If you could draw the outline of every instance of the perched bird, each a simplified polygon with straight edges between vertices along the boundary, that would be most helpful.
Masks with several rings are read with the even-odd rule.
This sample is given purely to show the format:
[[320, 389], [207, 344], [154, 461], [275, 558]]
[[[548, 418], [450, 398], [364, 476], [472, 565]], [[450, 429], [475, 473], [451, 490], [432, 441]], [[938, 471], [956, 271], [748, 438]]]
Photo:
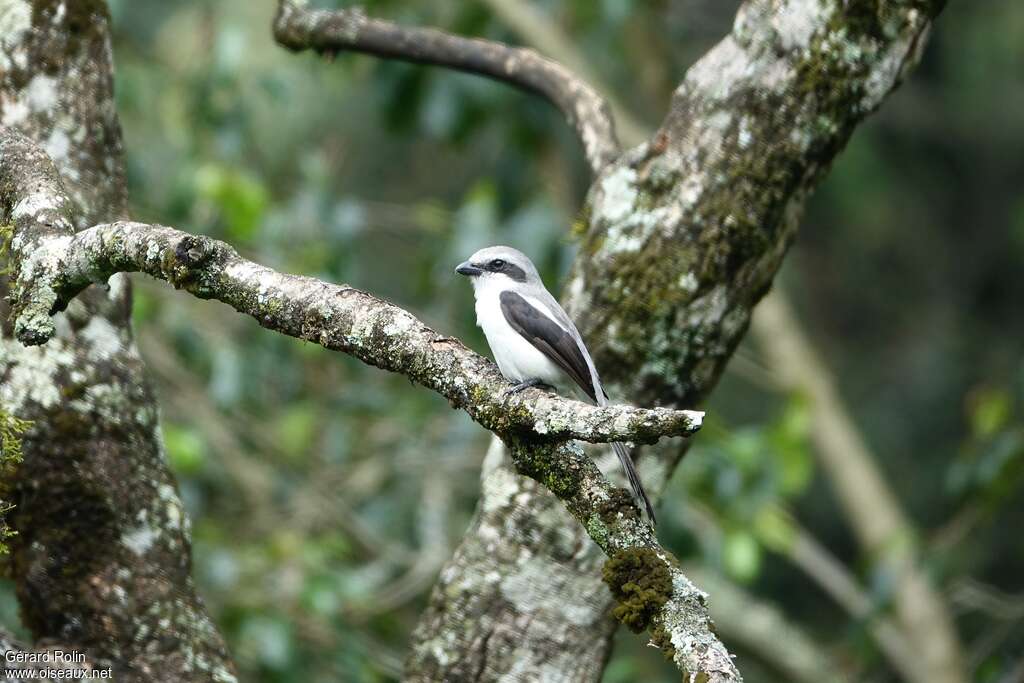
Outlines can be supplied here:
[[[517, 384], [511, 391], [518, 391], [533, 386], [567, 387], [570, 378], [597, 406], [607, 405], [608, 399], [590, 354], [575, 325], [544, 285], [535, 266], [525, 254], [507, 246], [493, 246], [479, 250], [456, 268], [456, 272], [470, 278], [474, 288], [477, 322], [484, 332], [497, 364], [504, 376]], [[654, 512], [629, 453], [622, 443], [612, 443], [636, 497], [642, 500], [652, 524], [656, 521]]]

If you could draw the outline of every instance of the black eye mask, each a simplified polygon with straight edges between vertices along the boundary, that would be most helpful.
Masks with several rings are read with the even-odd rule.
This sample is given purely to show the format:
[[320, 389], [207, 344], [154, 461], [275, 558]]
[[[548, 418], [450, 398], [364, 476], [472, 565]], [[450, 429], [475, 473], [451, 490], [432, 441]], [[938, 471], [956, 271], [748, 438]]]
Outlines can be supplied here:
[[513, 280], [521, 283], [526, 281], [526, 275], [524, 270], [517, 266], [507, 261], [500, 259], [494, 259], [485, 266], [485, 269], [492, 272], [505, 274]]

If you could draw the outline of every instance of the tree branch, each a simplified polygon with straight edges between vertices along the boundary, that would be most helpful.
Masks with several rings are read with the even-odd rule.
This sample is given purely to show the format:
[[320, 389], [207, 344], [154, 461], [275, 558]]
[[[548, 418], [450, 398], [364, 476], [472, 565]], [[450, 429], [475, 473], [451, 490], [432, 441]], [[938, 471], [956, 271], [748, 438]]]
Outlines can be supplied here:
[[[537, 390], [509, 393], [510, 385], [493, 364], [455, 339], [438, 334], [403, 309], [360, 290], [307, 277], [283, 274], [244, 259], [227, 243], [165, 227], [124, 221], [101, 225], [73, 234], [66, 208], [53, 196], [55, 172], [45, 155], [28, 139], [6, 130], [0, 134], [0, 180], [12, 179], [7, 187], [23, 192], [10, 213], [15, 224], [11, 250], [15, 267], [14, 326], [17, 339], [28, 345], [44, 344], [55, 332], [51, 317], [91, 283], [103, 283], [118, 272], [144, 272], [204, 299], [216, 299], [257, 320], [264, 327], [335, 350], [345, 352], [371, 365], [402, 374], [447, 398], [453, 407], [462, 408], [478, 423], [504, 437], [529, 436], [542, 441], [582, 440], [597, 443], [617, 441], [655, 442], [662, 436], [688, 436], [700, 428], [703, 412], [591, 405]], [[26, 177], [11, 173], [12, 169], [33, 169]]]
[[455, 36], [432, 28], [408, 27], [369, 17], [359, 8], [330, 11], [308, 9], [304, 0], [281, 0], [273, 26], [276, 42], [294, 51], [311, 49], [322, 54], [350, 51], [424, 64], [435, 65], [486, 76], [540, 95], [558, 107], [575, 130], [584, 148], [586, 159], [595, 174], [620, 155], [620, 148], [611, 111], [605, 99], [593, 88], [564, 66], [530, 49], [510, 46], [499, 42]]
[[501, 435], [530, 435], [553, 441], [575, 439], [596, 443], [619, 441], [654, 443], [661, 437], [688, 436], [700, 428], [703, 412], [660, 408], [644, 409], [621, 405], [599, 407], [534, 389], [510, 394], [511, 386], [492, 363], [458, 341], [435, 332], [404, 309], [360, 290], [302, 276], [283, 274], [243, 258], [227, 243], [163, 226], [124, 221], [88, 228], [69, 239], [54, 236], [38, 244], [33, 252], [25, 257], [24, 278], [17, 279], [19, 301], [15, 309], [15, 334], [24, 344], [43, 344], [52, 332], [51, 313], [63, 310], [71, 299], [91, 283], [102, 283], [117, 272], [143, 272], [203, 298], [221, 301], [273, 330], [354, 356], [368, 364], [402, 374], [447, 398], [453, 407], [464, 409], [477, 423]]
[[908, 519], [893, 490], [876, 463], [880, 461], [871, 451], [857, 427], [833, 380], [831, 373], [801, 328], [785, 296], [776, 293], [765, 298], [753, 319], [752, 327], [773, 368], [787, 386], [804, 392], [811, 397], [814, 415], [812, 437], [816, 446], [815, 451], [862, 548], [885, 573], [893, 578], [895, 589], [893, 593], [894, 615], [910, 647], [919, 657], [914, 666], [901, 669], [909, 681], [926, 682], [963, 683], [966, 677], [961, 646], [949, 608], [923, 566], [914, 524]]

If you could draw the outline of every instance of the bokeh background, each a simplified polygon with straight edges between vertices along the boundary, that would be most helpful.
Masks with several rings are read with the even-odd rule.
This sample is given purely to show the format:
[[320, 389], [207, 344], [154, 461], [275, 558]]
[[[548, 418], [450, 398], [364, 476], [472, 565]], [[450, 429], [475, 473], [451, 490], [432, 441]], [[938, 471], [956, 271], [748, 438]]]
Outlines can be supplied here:
[[[1024, 3], [952, 2], [939, 20], [920, 69], [855, 136], [813, 199], [779, 282], [882, 472], [917, 526], [927, 565], [952, 606], [975, 681], [1008, 682], [1024, 650], [1024, 355]], [[556, 292], [575, 251], [569, 229], [590, 183], [580, 148], [557, 111], [543, 101], [481, 78], [349, 54], [333, 61], [289, 53], [273, 44], [269, 27], [274, 3], [245, 0], [114, 0], [116, 86], [126, 143], [133, 216], [226, 239], [247, 256], [278, 269], [351, 284], [396, 301], [433, 326], [487, 352], [474, 320], [469, 286], [452, 275], [452, 266], [481, 245], [504, 242], [528, 251]], [[409, 635], [438, 571], [458, 542], [473, 512], [488, 434], [431, 392], [337, 354], [271, 333], [220, 305], [182, 296], [162, 285], [136, 277], [136, 330], [160, 396], [168, 454], [193, 520], [196, 578], [248, 681], [396, 681]], [[709, 420], [667, 491], [658, 535], [680, 556], [774, 605], [858, 681], [897, 681], [869, 635], [870, 621], [888, 609], [893, 582], [858, 547], [814, 456], [810, 397], [782, 389], [761, 347], [746, 341], [707, 406]], [[567, 36], [572, 50], [643, 126], [655, 127], [686, 68], [728, 31], [738, 3], [719, 0], [528, 0]], [[367, 10], [397, 20], [523, 43], [487, 3], [366, 1]], [[835, 603], [788, 553], [785, 540], [795, 527], [814, 539], [859, 581], [873, 608], [856, 618]], [[605, 681], [677, 681], [676, 672], [639, 636], [621, 632]], [[748, 681], [785, 680], [756, 653], [735, 647]], [[8, 585], [0, 595], [5, 623], [16, 623], [16, 605]]]

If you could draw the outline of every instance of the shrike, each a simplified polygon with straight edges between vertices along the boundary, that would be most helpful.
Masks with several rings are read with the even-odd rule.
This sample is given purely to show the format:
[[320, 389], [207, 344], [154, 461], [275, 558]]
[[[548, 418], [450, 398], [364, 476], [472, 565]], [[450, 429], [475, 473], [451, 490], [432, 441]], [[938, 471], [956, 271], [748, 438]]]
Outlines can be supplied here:
[[[456, 272], [470, 278], [474, 288], [477, 323], [483, 330], [498, 366], [505, 377], [517, 383], [512, 392], [532, 386], [571, 387], [566, 380], [571, 379], [596, 405], [605, 406], [608, 401], [592, 359], [575, 325], [545, 287], [534, 265], [524, 253], [506, 246], [494, 246], [479, 250], [456, 268]], [[652, 523], [656, 522], [654, 511], [629, 453], [622, 443], [612, 443], [636, 497], [643, 502]]]

